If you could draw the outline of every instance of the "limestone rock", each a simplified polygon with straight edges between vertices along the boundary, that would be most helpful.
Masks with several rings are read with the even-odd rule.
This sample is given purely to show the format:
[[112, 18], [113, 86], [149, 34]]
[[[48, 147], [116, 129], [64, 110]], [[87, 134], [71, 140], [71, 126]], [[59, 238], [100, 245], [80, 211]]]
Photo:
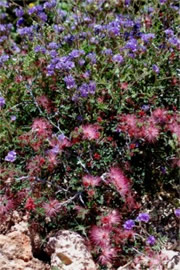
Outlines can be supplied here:
[[169, 250], [163, 249], [161, 253], [166, 257], [167, 257], [167, 269], [170, 270], [170, 269], [175, 270], [179, 270], [180, 268], [180, 253], [172, 250]]
[[97, 269], [95, 264], [93, 261], [90, 253], [85, 245], [84, 240], [80, 235], [74, 232], [66, 230], [58, 232], [58, 233], [55, 237], [51, 237], [48, 242], [47, 247], [47, 249], [51, 255], [51, 267], [56, 267], [60, 270], [95, 270]]
[[0, 235], [0, 270], [46, 270], [50, 269], [49, 267], [37, 259], [33, 258], [31, 244], [30, 238], [25, 234], [20, 232], [21, 231], [15, 231], [11, 232], [6, 235]]

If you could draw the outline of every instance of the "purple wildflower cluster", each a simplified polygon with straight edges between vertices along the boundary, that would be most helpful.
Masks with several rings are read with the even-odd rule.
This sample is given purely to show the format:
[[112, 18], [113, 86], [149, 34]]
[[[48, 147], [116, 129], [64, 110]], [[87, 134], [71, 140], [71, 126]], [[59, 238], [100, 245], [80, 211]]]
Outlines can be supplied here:
[[15, 161], [16, 159], [16, 152], [15, 151], [12, 151], [8, 152], [8, 153], [5, 158], [5, 161], [11, 162], [11, 163]]

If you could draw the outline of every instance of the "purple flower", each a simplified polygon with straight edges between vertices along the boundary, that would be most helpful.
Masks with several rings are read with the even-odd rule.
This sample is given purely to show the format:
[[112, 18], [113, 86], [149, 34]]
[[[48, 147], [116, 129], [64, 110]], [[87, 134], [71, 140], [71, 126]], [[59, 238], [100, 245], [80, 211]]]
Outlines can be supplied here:
[[137, 218], [138, 221], [141, 221], [147, 223], [148, 222], [150, 218], [149, 214], [145, 213], [140, 213]]
[[125, 48], [131, 50], [132, 52], [136, 52], [138, 48], [138, 44], [136, 39], [133, 38], [131, 39], [126, 43]]
[[46, 9], [50, 9], [55, 7], [57, 3], [57, 1], [56, 0], [52, 0], [49, 2], [45, 2], [43, 6], [45, 10]]
[[132, 0], [125, 0], [125, 4], [126, 6], [130, 5], [131, 1]]
[[174, 214], [175, 212], [176, 217], [180, 218], [180, 208], [176, 209], [175, 208]]
[[38, 46], [35, 47], [34, 50], [37, 54], [39, 52], [45, 54], [46, 50], [43, 46], [38, 45]]
[[57, 43], [54, 42], [52, 42], [48, 44], [48, 49], [55, 50], [56, 50], [60, 47], [59, 46]]
[[150, 107], [149, 105], [143, 105], [141, 108], [142, 110], [147, 111], [151, 108]]
[[87, 97], [89, 93], [89, 88], [87, 83], [83, 83], [79, 88], [79, 91], [82, 97]]
[[17, 27], [20, 27], [24, 22], [24, 18], [22, 18], [18, 19], [18, 21], [16, 23]]
[[159, 67], [157, 65], [153, 64], [152, 66], [152, 70], [156, 73], [158, 74], [159, 72]]
[[11, 115], [13, 116], [10, 116], [11, 121], [15, 121], [16, 120], [16, 116], [15, 115]]
[[119, 54], [115, 54], [117, 55], [114, 55], [112, 59], [114, 61], [112, 62], [120, 63], [120, 64], [124, 61], [123, 57]]
[[166, 168], [161, 166], [160, 169], [163, 174], [167, 173], [166, 172]]
[[64, 140], [65, 139], [65, 135], [63, 133], [59, 135], [58, 134], [58, 139], [60, 142]]
[[14, 11], [17, 17], [19, 17], [19, 18], [23, 16], [24, 14], [24, 12], [22, 8], [16, 8]]
[[47, 21], [47, 17], [46, 13], [42, 12], [40, 12], [39, 11], [38, 16], [42, 21], [46, 22]]
[[89, 84], [89, 92], [90, 94], [94, 94], [96, 89], [96, 83], [93, 81], [92, 80]]
[[85, 64], [85, 60], [84, 59], [80, 59], [78, 62], [80, 66], [83, 66]]
[[4, 106], [5, 104], [5, 99], [2, 97], [0, 97], [0, 108]]
[[71, 89], [76, 87], [76, 83], [74, 77], [71, 75], [69, 75], [65, 77], [64, 80], [66, 84], [67, 89]]
[[96, 64], [96, 54], [94, 53], [89, 53], [87, 56], [87, 57], [91, 62], [92, 64]]
[[167, 29], [164, 31], [167, 36], [172, 37], [174, 35], [174, 31], [171, 29]]
[[160, 4], [162, 4], [166, 3], [167, 0], [160, 0]]
[[12, 151], [8, 152], [8, 153], [5, 158], [5, 161], [12, 162], [14, 162], [16, 159], [16, 152], [15, 151]]
[[64, 31], [64, 27], [58, 25], [54, 25], [54, 29], [56, 33], [62, 33]]
[[124, 224], [123, 227], [125, 228], [123, 229], [130, 230], [135, 226], [135, 224], [134, 220], [130, 219], [131, 220], [127, 220]]
[[110, 49], [105, 49], [101, 52], [107, 56], [112, 56], [112, 50]]
[[82, 50], [78, 50], [74, 49], [74, 51], [73, 49], [69, 55], [71, 59], [77, 58], [80, 57], [80, 56], [85, 54], [86, 53]]
[[148, 237], [146, 243], [149, 245], [154, 245], [156, 241], [155, 237], [151, 235], [151, 236]]
[[142, 34], [141, 38], [143, 41], [147, 43], [148, 41], [155, 38], [155, 34], [151, 33], [146, 33], [148, 34]]
[[18, 34], [22, 35], [20, 36], [24, 36], [29, 35], [27, 36], [32, 36], [33, 32], [33, 26], [29, 26], [31, 27], [25, 27], [17, 30]]

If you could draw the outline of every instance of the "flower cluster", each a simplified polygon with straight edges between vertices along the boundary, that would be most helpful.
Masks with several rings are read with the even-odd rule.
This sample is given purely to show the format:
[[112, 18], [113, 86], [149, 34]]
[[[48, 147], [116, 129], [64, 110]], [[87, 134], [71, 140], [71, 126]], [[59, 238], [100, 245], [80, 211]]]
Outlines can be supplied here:
[[178, 36], [178, 0], [133, 1], [129, 0], [117, 1], [94, 0], [74, 1], [47, 0], [30, 3], [2, 0], [0, 4], [0, 137], [1, 144], [0, 151], [1, 162], [0, 166], [1, 184], [0, 205], [0, 217], [11, 213], [11, 208], [28, 212], [29, 223], [33, 226], [39, 224], [38, 228], [43, 237], [52, 230], [70, 229], [86, 235], [90, 249], [102, 267], [117, 269], [121, 263], [126, 262], [133, 256], [136, 250], [140, 250], [141, 254], [149, 249], [149, 253], [154, 249], [159, 236], [155, 228], [148, 234], [146, 229], [153, 223], [152, 209], [143, 207], [145, 197], [155, 200], [162, 194], [170, 194], [173, 211], [174, 224], [178, 224], [180, 216], [176, 198], [178, 182], [180, 130], [178, 108], [179, 81], [178, 66], [180, 42]]

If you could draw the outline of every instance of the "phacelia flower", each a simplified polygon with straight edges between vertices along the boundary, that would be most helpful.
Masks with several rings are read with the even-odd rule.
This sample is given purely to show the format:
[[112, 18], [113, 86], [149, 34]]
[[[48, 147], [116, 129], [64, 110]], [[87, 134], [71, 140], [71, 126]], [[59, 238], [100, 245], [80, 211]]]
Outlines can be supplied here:
[[140, 213], [137, 218], [138, 221], [141, 221], [146, 223], [149, 222], [150, 217], [148, 213]]
[[115, 54], [117, 55], [114, 55], [112, 59], [113, 61], [113, 62], [121, 64], [124, 60], [122, 56], [119, 54]]
[[14, 162], [16, 159], [16, 152], [15, 151], [12, 151], [8, 152], [8, 153], [5, 158], [5, 161], [12, 162]]
[[5, 104], [5, 99], [2, 97], [0, 97], [0, 108], [4, 106]]
[[69, 75], [65, 77], [64, 80], [66, 84], [67, 89], [71, 89], [76, 87], [76, 83], [74, 77], [71, 75]]
[[148, 237], [146, 243], [149, 245], [154, 245], [156, 241], [155, 237], [151, 235], [151, 236]]
[[176, 217], [180, 218], [180, 208], [176, 209], [175, 208], [174, 214], [175, 212]]
[[124, 224], [123, 227], [125, 228], [123, 229], [130, 230], [135, 226], [135, 224], [134, 220], [130, 219], [131, 220], [127, 220]]
[[11, 115], [10, 117], [11, 121], [15, 121], [16, 120], [16, 116], [15, 115]]
[[159, 72], [159, 67], [158, 66], [154, 64], [152, 67], [152, 70], [156, 73], [158, 74]]

